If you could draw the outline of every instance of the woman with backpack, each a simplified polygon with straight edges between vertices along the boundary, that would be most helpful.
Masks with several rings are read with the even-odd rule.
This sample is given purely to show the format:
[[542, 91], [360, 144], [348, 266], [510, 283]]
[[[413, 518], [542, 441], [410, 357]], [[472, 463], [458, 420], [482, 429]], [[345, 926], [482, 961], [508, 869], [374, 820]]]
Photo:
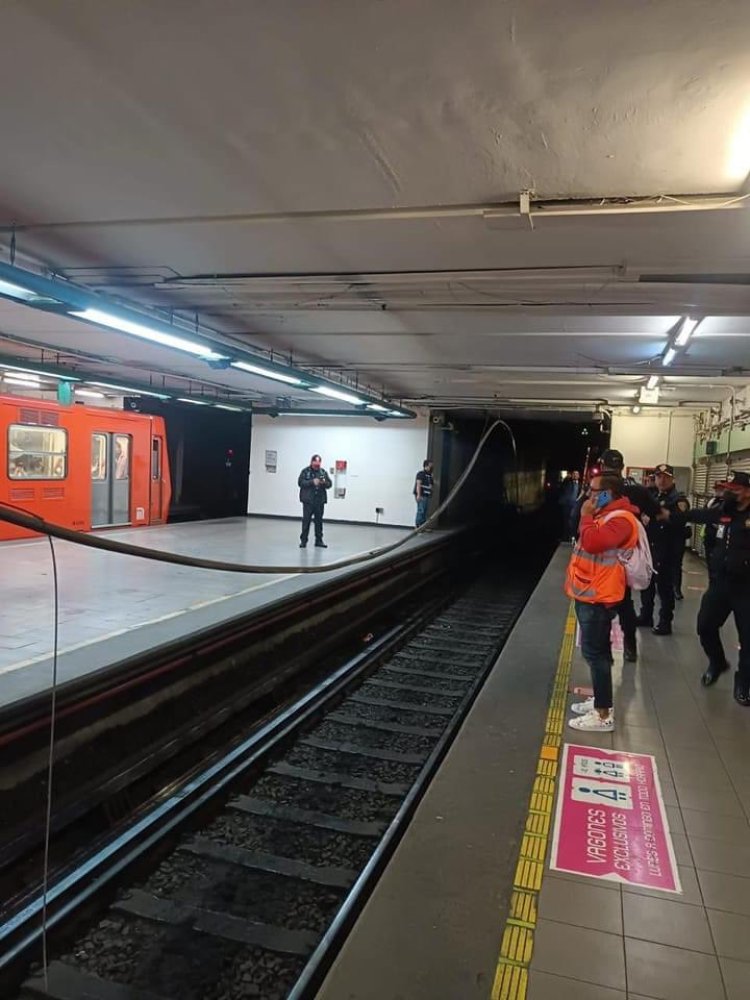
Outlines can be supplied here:
[[[576, 614], [580, 628], [582, 653], [591, 671], [594, 696], [571, 707], [576, 717], [569, 721], [569, 727], [580, 731], [609, 732], [614, 728], [612, 678], [611, 624], [629, 583], [640, 588], [651, 569], [643, 564], [648, 559], [648, 550], [638, 518], [639, 510], [623, 496], [623, 480], [618, 474], [605, 473], [593, 477], [589, 497], [582, 507], [578, 540], [568, 566], [565, 591], [575, 602]], [[633, 565], [626, 570], [626, 563], [634, 556]]]

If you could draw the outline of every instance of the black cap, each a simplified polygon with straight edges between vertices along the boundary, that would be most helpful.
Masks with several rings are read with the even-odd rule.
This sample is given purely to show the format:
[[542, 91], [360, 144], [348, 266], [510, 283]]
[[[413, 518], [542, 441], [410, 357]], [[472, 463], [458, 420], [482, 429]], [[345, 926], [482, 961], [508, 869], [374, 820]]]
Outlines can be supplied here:
[[673, 478], [674, 478], [674, 468], [670, 465], [666, 463], [662, 463], [656, 467], [655, 472], [665, 474]]
[[729, 472], [727, 481], [730, 486], [750, 487], [750, 474], [741, 471]]
[[608, 449], [602, 454], [600, 462], [603, 469], [621, 471], [624, 466], [624, 459], [622, 453], [614, 449]]

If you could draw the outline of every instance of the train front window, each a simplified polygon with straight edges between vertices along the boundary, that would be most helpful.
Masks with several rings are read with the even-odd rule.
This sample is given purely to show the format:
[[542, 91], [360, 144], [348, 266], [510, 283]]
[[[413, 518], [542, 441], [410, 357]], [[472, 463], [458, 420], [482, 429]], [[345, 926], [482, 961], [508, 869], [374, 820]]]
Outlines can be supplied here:
[[107, 476], [108, 457], [107, 450], [108, 439], [106, 434], [96, 433], [92, 435], [91, 473], [93, 481], [101, 481], [106, 480]]
[[64, 479], [67, 475], [68, 443], [65, 429], [12, 424], [9, 428], [8, 446], [8, 475], [10, 479]]

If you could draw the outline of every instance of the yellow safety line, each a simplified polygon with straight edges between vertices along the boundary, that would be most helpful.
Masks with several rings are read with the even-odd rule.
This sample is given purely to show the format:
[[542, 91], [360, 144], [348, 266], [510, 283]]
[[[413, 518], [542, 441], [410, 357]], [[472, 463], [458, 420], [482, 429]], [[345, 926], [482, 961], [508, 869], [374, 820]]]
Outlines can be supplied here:
[[491, 996], [492, 1000], [525, 1000], [527, 995], [529, 968], [533, 952], [538, 906], [538, 895], [541, 888], [549, 837], [551, 832], [554, 798], [565, 719], [570, 675], [574, 650], [575, 628], [575, 614], [572, 605], [566, 620], [553, 689], [545, 725], [545, 732], [540, 752], [515, 873], [510, 906], [504, 929], [499, 959]]

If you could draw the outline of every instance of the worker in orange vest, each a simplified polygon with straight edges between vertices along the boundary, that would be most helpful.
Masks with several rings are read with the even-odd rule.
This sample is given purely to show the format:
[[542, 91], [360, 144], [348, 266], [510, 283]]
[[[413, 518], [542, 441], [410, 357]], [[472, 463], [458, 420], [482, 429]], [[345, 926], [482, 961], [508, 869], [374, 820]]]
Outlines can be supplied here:
[[576, 614], [580, 629], [582, 654], [591, 671], [594, 696], [571, 707], [575, 717], [568, 722], [571, 728], [584, 731], [608, 732], [614, 729], [612, 679], [611, 623], [625, 594], [627, 584], [625, 569], [620, 559], [620, 552], [634, 548], [638, 541], [638, 510], [623, 495], [623, 479], [618, 475], [605, 473], [593, 477], [589, 497], [582, 507], [578, 539], [568, 566], [565, 587], [566, 592], [575, 602]]

